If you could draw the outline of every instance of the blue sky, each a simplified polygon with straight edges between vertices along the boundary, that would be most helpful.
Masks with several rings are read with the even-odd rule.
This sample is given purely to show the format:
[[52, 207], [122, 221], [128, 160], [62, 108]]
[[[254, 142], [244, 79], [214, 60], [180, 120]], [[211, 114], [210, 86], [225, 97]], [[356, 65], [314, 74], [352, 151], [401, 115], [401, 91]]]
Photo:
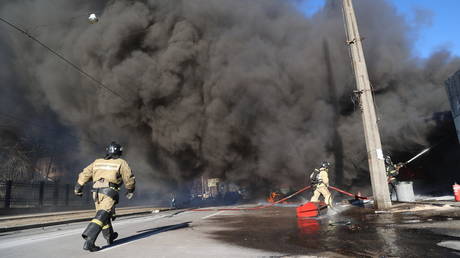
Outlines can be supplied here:
[[[455, 56], [460, 56], [460, 0], [387, 0], [395, 6], [399, 14], [403, 15], [410, 24], [414, 24], [417, 17], [416, 13], [425, 13], [416, 10], [427, 10], [426, 16], [431, 18], [419, 25], [418, 39], [415, 43], [414, 55], [425, 57], [429, 56], [431, 52], [441, 49], [449, 49]], [[307, 15], [311, 15], [324, 5], [326, 0], [306, 0], [301, 4], [301, 8]]]

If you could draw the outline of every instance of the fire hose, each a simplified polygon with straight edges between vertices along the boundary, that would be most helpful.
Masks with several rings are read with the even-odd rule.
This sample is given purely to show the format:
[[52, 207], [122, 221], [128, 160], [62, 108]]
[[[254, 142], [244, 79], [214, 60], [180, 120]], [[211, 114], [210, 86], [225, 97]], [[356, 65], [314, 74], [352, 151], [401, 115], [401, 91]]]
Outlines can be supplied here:
[[[270, 204], [266, 205], [262, 205], [254, 207], [242, 208], [213, 208], [193, 209], [189, 211], [231, 211], [252, 210], [256, 210], [261, 209], [268, 208], [285, 201], [303, 192], [312, 188], [312, 186], [307, 186], [290, 195]], [[353, 194], [340, 189], [332, 186], [327, 187], [329, 188], [345, 195], [353, 197], [357, 199], [368, 199], [368, 197], [366, 197], [359, 195]]]
[[350, 193], [335, 187], [331, 186], [327, 187], [329, 188], [343, 194], [353, 197], [357, 199], [361, 199], [366, 200], [369, 198], [367, 197], [355, 194]]
[[266, 208], [271, 207], [277, 204], [285, 201], [307, 190], [311, 188], [311, 186], [307, 186], [303, 188], [290, 195], [279, 200], [270, 204], [266, 205], [261, 205], [256, 207], [242, 208], [219, 208], [199, 209], [194, 209], [191, 211], [219, 211], [238, 210], [253, 210], [262, 209]]
[[[285, 201], [313, 187], [307, 186], [290, 195], [267, 205], [262, 205], [254, 207], [242, 208], [217, 208], [195, 209], [190, 210], [192, 211], [218, 211], [251, 210], [255, 210], [262, 209], [274, 206], [275, 205]], [[352, 197], [356, 199], [366, 200], [370, 198], [364, 196], [359, 195], [361, 194], [353, 194], [351, 193], [335, 187], [333, 186], [329, 186], [328, 188], [336, 191], [342, 194]], [[440, 143], [439, 143], [434, 146], [430, 147], [429, 147], [423, 150], [419, 153], [407, 161], [401, 164], [404, 166], [410, 163], [424, 154], [429, 151]]]

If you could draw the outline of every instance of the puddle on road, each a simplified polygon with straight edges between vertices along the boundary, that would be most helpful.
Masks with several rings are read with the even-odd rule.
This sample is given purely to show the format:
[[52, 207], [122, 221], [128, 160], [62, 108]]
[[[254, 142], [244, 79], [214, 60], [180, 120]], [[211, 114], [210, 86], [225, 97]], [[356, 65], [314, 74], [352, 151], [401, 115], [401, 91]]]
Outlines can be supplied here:
[[411, 223], [417, 223], [447, 220], [443, 217], [427, 217], [423, 218], [413, 215], [375, 214], [366, 209], [353, 208], [336, 216], [319, 219], [297, 219], [295, 208], [271, 208], [262, 210], [253, 211], [233, 216], [217, 217], [212, 219], [224, 228], [212, 233], [213, 238], [229, 243], [245, 247], [296, 255], [304, 254], [313, 255], [330, 254], [357, 257], [457, 257], [452, 251], [436, 245], [441, 241], [458, 240], [458, 238], [440, 235], [424, 229], [408, 229], [394, 226], [398, 224]]

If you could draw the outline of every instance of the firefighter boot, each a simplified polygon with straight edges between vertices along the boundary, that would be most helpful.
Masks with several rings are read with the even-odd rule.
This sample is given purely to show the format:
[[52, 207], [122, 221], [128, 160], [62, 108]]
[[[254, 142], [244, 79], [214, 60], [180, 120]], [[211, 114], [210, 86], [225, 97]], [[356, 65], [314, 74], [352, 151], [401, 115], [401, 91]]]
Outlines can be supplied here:
[[83, 249], [92, 252], [100, 250], [100, 247], [95, 245], [95, 242], [97, 237], [101, 230], [101, 227], [95, 223], [91, 222], [87, 227], [85, 231], [83, 232], [82, 237], [86, 240], [83, 246]]
[[118, 237], [118, 233], [113, 231], [113, 228], [111, 224], [110, 220], [109, 218], [109, 222], [102, 228], [102, 232], [103, 236], [106, 240], [108, 245], [114, 244], [113, 243], [113, 241]]
[[96, 246], [95, 243], [97, 237], [101, 231], [103, 226], [107, 221], [109, 217], [109, 213], [108, 212], [103, 210], [99, 210], [94, 218], [90, 223], [82, 234], [82, 237], [86, 240], [84, 244], [83, 249], [92, 252], [100, 250], [100, 247]]

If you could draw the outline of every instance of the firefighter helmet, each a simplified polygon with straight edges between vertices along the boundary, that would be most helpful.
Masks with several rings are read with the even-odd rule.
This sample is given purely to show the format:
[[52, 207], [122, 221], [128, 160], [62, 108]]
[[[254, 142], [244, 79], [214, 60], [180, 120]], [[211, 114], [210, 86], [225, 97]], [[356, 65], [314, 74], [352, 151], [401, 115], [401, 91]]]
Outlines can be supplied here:
[[392, 161], [390, 155], [386, 155], [385, 157], [385, 161], [384, 159], [386, 165], [390, 165], [394, 163]]
[[117, 157], [122, 155], [123, 147], [119, 144], [114, 141], [113, 141], [107, 146], [106, 151], [106, 156], [110, 158], [111, 157]]
[[328, 168], [332, 165], [327, 161], [323, 161], [321, 164], [321, 168]]

